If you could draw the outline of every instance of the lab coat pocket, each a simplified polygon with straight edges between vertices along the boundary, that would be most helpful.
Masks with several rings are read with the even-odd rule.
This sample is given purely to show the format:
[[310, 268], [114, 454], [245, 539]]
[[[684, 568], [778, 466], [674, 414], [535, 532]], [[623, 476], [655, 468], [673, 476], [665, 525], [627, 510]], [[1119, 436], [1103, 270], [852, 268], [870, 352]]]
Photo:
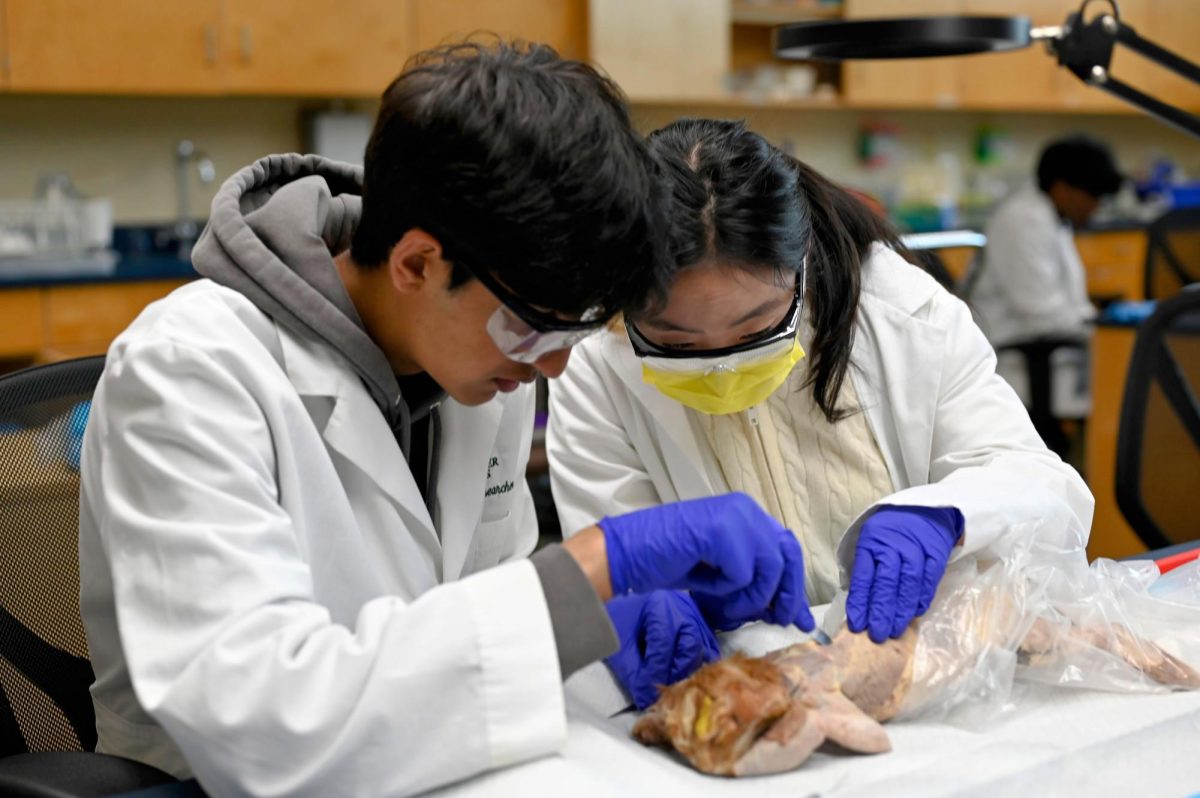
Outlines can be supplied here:
[[464, 565], [463, 575], [480, 571], [495, 566], [511, 555], [515, 547], [515, 536], [511, 521], [512, 515], [511, 509], [507, 509], [499, 517], [482, 520], [475, 530]]

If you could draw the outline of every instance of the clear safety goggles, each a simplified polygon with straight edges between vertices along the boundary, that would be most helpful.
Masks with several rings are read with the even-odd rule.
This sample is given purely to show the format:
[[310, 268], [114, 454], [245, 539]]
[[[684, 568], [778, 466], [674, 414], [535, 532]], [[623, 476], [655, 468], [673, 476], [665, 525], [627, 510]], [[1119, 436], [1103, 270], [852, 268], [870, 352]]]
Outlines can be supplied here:
[[643, 367], [664, 374], [687, 375], [712, 375], [724, 373], [735, 374], [757, 365], [783, 357], [797, 345], [797, 340], [794, 334], [792, 336], [759, 343], [752, 349], [718, 356], [710, 355], [697, 355], [690, 350], [687, 357], [649, 355], [640, 357]]
[[485, 270], [467, 267], [473, 275], [500, 300], [501, 304], [488, 320], [486, 328], [497, 348], [509, 359], [530, 365], [548, 354], [570, 348], [602, 329], [606, 320], [601, 309], [595, 306], [584, 312], [578, 320], [564, 319], [552, 313], [533, 307], [506, 287]]
[[662, 364], [672, 371], [706, 371], [722, 366], [729, 368], [747, 364], [789, 349], [795, 340], [801, 317], [804, 290], [803, 282], [796, 289], [791, 307], [778, 325], [757, 338], [727, 347], [706, 350], [684, 349], [665, 347], [650, 341], [637, 328], [635, 324], [626, 317], [625, 325], [634, 353], [640, 358], [650, 358], [676, 362]]

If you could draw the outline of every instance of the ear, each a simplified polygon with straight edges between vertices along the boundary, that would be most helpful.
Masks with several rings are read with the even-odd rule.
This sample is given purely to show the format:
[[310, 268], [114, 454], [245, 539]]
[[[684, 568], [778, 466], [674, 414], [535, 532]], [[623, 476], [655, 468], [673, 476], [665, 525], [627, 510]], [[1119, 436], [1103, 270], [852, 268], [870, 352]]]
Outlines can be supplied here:
[[389, 255], [387, 266], [390, 279], [394, 287], [402, 293], [415, 293], [432, 280], [436, 285], [441, 275], [448, 271], [449, 265], [444, 261], [441, 244], [436, 238], [419, 228], [412, 228], [394, 245]]

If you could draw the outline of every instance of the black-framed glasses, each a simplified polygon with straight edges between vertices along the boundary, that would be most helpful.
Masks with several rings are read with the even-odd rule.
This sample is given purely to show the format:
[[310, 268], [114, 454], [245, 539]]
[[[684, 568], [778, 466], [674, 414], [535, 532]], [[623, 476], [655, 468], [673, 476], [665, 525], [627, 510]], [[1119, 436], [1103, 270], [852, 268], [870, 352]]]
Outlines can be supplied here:
[[795, 289], [792, 303], [789, 310], [778, 325], [754, 339], [726, 347], [703, 350], [674, 348], [661, 345], [647, 339], [627, 317], [625, 325], [635, 355], [640, 358], [651, 357], [678, 359], [703, 358], [714, 358], [741, 353], [752, 350], [795, 337], [802, 311], [804, 290], [802, 284]]

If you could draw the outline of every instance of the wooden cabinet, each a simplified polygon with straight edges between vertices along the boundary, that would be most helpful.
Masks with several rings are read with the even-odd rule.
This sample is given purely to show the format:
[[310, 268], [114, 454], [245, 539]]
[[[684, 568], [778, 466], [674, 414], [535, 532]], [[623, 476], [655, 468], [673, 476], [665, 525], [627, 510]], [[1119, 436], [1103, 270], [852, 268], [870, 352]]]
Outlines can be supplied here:
[[[1063, 67], [1039, 43], [1023, 50], [973, 56], [904, 61], [851, 61], [844, 64], [845, 97], [850, 104], [889, 107], [936, 108], [960, 107], [991, 110], [1135, 112], [1130, 106], [1093, 86], [1087, 85]], [[1034, 26], [1061, 26], [1071, 12], [1079, 10], [1077, 0], [846, 0], [846, 16], [856, 18], [941, 14], [1028, 16]], [[1200, 12], [1190, 0], [1121, 0], [1121, 19], [1144, 35], [1180, 53], [1186, 53], [1200, 36]], [[1200, 108], [1200, 87], [1193, 87], [1163, 71], [1120, 45], [1115, 49], [1110, 72], [1126, 83], [1187, 107]], [[1103, 3], [1090, 6], [1087, 19], [1110, 9]]]
[[[1140, 34], [1171, 51], [1193, 62], [1200, 60], [1200, 8], [1195, 0], [1152, 0], [1142, 23], [1131, 23]], [[1196, 113], [1200, 111], [1200, 85], [1188, 81], [1155, 65], [1142, 61], [1143, 67], [1149, 79], [1148, 88], [1144, 90], [1164, 101]], [[1124, 14], [1125, 3], [1121, 2], [1121, 7]]]
[[408, 39], [411, 33], [410, 8], [405, 0], [344, 0], [336, 5], [310, 0], [224, 0], [223, 49], [226, 57], [225, 88], [231, 93], [333, 96], [377, 96], [400, 71], [411, 50]]
[[[334, 6], [314, 0], [113, 0], [100, 4], [71, 0], [0, 0], [0, 89], [28, 92], [376, 97], [415, 51], [483, 31], [550, 44], [568, 58], [590, 58], [610, 73], [632, 98], [639, 101], [714, 101], [726, 97], [728, 71], [774, 61], [768, 28], [756, 23], [787, 21], [796, 4], [741, 3], [717, 0], [347, 0]], [[887, 108], [1137, 112], [1059, 67], [1040, 44], [1020, 52], [953, 58], [845, 62], [820, 66], [820, 81], [842, 86], [846, 106]], [[1060, 25], [1079, 0], [844, 0], [846, 18], [940, 14], [1024, 14], [1038, 25]], [[1123, 19], [1148, 38], [1193, 59], [1200, 34], [1200, 9], [1195, 0], [1120, 0]], [[1113, 74], [1131, 85], [1193, 110], [1200, 110], [1200, 89], [1119, 47], [1114, 57]], [[1089, 14], [1101, 13], [1106, 4], [1091, 4]]]
[[1092, 410], [1085, 429], [1085, 455], [1088, 484], [1095, 499], [1094, 516], [1087, 550], [1089, 559], [1100, 557], [1119, 558], [1146, 551], [1146, 547], [1123, 517], [1116, 500], [1115, 487], [1116, 453], [1121, 407], [1128, 368], [1137, 332], [1136, 328], [1099, 326], [1093, 338], [1090, 362], [1092, 395]]
[[[1059, 82], [1061, 69], [1040, 44], [1023, 50], [963, 57], [960, 64], [964, 104], [976, 108], [1001, 109], [1015, 107], [1035, 109], [1052, 109], [1058, 104]], [[1059, 25], [1065, 19], [1066, 11], [1058, 7], [1065, 3], [1048, 0], [964, 0], [963, 13], [974, 15], [1024, 15], [1030, 17], [1034, 25]]]
[[207, 94], [221, 91], [217, 25], [221, 0], [189, 0], [185, 2], [162, 2], [158, 0], [108, 0], [102, 4], [74, 0], [5, 0], [5, 13], [11, 90], [156, 94]]
[[41, 299], [39, 290], [35, 288], [25, 288], [0, 291], [0, 317], [3, 321], [0, 337], [0, 358], [16, 358], [25, 357], [40, 350], [42, 343], [42, 332]]
[[186, 281], [171, 279], [130, 282], [114, 282], [19, 288], [0, 288], [0, 357], [14, 361], [45, 362], [104, 353], [115, 337], [129, 325], [148, 304], [165, 296]]
[[1147, 233], [1143, 230], [1080, 232], [1075, 237], [1075, 242], [1087, 274], [1087, 289], [1089, 296], [1097, 299], [1133, 301], [1144, 299], [1144, 269], [1147, 247]]
[[413, 52], [419, 51], [478, 32], [494, 33], [506, 38], [516, 38], [550, 44], [565, 58], [583, 59], [587, 57], [588, 0], [454, 0], [413, 0]]
[[[958, 59], [917, 59], [846, 61], [843, 67], [843, 95], [848, 104], [863, 106], [930, 108], [953, 108], [962, 104], [962, 84], [959, 73]], [[962, 0], [845, 0], [846, 18], [864, 18], [955, 14], [961, 13]]]
[[103, 353], [114, 338], [129, 325], [148, 304], [164, 296], [183, 283], [177, 280], [157, 280], [141, 282], [119, 283], [104, 283], [58, 286], [44, 289], [43, 313], [45, 334], [41, 359], [49, 360]]
[[164, 3], [157, 0], [112, 0], [103, 4], [81, 3], [76, 0], [7, 0], [12, 90], [191, 95], [201, 94], [376, 95], [399, 70], [410, 51], [407, 39], [410, 28], [408, 0], [346, 0], [335, 9], [312, 0], [193, 0]]
[[9, 88], [11, 62], [8, 49], [6, 0], [0, 0], [0, 91]]
[[731, 18], [729, 0], [657, 0], [649, 4], [643, 0], [589, 0], [589, 56], [616, 81], [631, 99], [649, 101], [689, 99], [701, 101], [724, 96], [724, 78], [730, 66]]
[[[111, 0], [102, 4], [65, 0], [0, 0], [0, 64], [11, 63], [11, 70], [0, 70], [0, 85], [17, 91], [194, 95], [217, 94], [377, 97], [416, 50], [479, 31], [549, 43], [566, 57], [585, 58], [587, 53], [587, 0], [345, 0], [335, 6], [313, 0]], [[4, 61], [5, 27], [10, 51]]]
[[[1057, 83], [1056, 97], [1064, 109], [1087, 111], [1116, 111], [1137, 113], [1132, 107], [1097, 87], [1086, 84], [1068, 70], [1058, 66], [1054, 59], [1043, 55], [1056, 73]], [[1151, 91], [1150, 74], [1153, 67], [1142, 58], [1119, 44], [1114, 50], [1110, 71], [1113, 76], [1143, 91]], [[1145, 33], [1152, 5], [1160, 0], [1120, 0], [1121, 19], [1140, 32]], [[1059, 19], [1052, 24], [1060, 24], [1068, 12], [1077, 10], [1079, 3], [1072, 0], [1055, 0], [1047, 5], [1054, 6]], [[1092, 3], [1088, 10], [1088, 20], [1110, 10], [1106, 3]]]

